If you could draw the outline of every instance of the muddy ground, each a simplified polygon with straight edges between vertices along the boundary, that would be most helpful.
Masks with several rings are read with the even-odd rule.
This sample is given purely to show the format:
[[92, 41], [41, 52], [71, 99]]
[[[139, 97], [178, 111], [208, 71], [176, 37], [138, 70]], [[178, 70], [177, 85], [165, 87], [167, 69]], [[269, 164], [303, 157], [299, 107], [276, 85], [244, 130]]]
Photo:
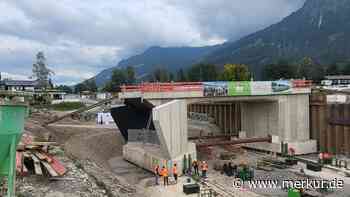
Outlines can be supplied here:
[[[147, 177], [151, 176], [149, 173], [139, 169], [135, 166], [121, 159], [123, 140], [115, 126], [96, 126], [94, 122], [81, 122], [68, 118], [50, 126], [43, 127], [41, 123], [58, 114], [52, 113], [35, 113], [30, 116], [25, 125], [25, 132], [34, 135], [39, 138], [48, 139], [58, 142], [59, 146], [50, 150], [50, 153], [54, 155], [64, 164], [68, 171], [66, 175], [59, 180], [53, 181], [48, 178], [42, 177], [36, 177], [32, 175], [24, 177], [18, 177], [17, 186], [17, 196], [33, 196], [37, 197], [72, 196], [84, 196], [101, 197], [106, 196], [110, 197], [143, 196], [142, 188], [135, 185], [140, 182], [140, 177]], [[117, 176], [119, 171], [122, 176]]]

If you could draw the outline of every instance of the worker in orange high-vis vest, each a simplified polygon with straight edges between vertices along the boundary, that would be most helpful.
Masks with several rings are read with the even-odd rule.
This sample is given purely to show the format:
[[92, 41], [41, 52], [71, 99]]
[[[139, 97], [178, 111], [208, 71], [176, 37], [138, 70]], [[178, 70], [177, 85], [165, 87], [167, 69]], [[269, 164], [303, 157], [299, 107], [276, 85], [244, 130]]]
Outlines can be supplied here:
[[206, 162], [207, 161], [203, 161], [201, 166], [202, 172], [202, 177], [207, 177], [208, 165]]
[[174, 164], [173, 169], [172, 168], [174, 178], [177, 185], [178, 175], [177, 168], [177, 164]]
[[169, 185], [168, 177], [169, 175], [168, 170], [164, 165], [161, 172], [164, 182], [164, 186]]
[[160, 169], [159, 165], [156, 165], [154, 172], [155, 176], [156, 185], [159, 185], [159, 178], [161, 175]]

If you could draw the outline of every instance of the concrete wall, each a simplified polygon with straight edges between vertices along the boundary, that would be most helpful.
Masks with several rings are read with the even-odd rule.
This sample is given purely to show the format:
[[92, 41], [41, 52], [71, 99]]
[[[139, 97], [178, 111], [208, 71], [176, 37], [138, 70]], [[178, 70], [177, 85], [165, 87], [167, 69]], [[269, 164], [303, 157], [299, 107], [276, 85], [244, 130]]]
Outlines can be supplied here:
[[310, 139], [309, 132], [309, 95], [305, 94], [300, 94], [298, 95], [282, 95], [274, 98], [275, 101], [265, 102], [242, 102], [241, 106], [242, 126], [242, 131], [246, 131], [248, 137], [266, 136], [268, 134], [280, 136], [280, 140], [293, 142], [294, 141], [306, 141]]
[[183, 154], [173, 158], [169, 159], [165, 159], [165, 154], [162, 149], [162, 148], [156, 145], [149, 144], [135, 143], [129, 143], [123, 146], [123, 158], [149, 171], [153, 172], [157, 164], [161, 166], [167, 166], [169, 173], [172, 174], [172, 166], [176, 163], [178, 167], [178, 171], [179, 175], [182, 175], [183, 161], [184, 155], [191, 155], [192, 160], [197, 158], [196, 151], [196, 147], [194, 143], [188, 143], [188, 150]]
[[242, 131], [246, 132], [247, 137], [266, 137], [268, 134], [273, 135], [280, 135], [278, 125], [278, 102], [244, 102], [240, 104], [242, 109], [241, 111], [242, 121]]
[[153, 108], [153, 122], [159, 136], [162, 148], [166, 151], [167, 155], [166, 155], [169, 159], [178, 157], [184, 153], [188, 150], [188, 141], [187, 136], [188, 138], [187, 117], [187, 104], [185, 100], [175, 100]]
[[280, 96], [279, 103], [279, 114], [280, 120], [279, 122], [281, 131], [284, 131], [282, 136], [283, 140], [290, 141], [304, 141], [310, 139], [309, 112], [309, 95], [289, 95], [287, 96]]

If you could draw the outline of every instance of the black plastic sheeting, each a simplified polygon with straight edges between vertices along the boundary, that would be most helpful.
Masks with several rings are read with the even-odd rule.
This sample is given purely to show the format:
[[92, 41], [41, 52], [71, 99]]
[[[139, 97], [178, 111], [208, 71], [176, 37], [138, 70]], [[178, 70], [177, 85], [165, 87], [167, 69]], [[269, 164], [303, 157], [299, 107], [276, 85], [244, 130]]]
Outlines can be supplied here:
[[[116, 107], [111, 109], [111, 114], [121, 133], [125, 140], [128, 141], [128, 129], [141, 129], [146, 128], [151, 115], [152, 115], [152, 109], [154, 106], [146, 100], [144, 100], [140, 98], [133, 98], [131, 99], [126, 99], [124, 103], [125, 103], [125, 106]], [[154, 125], [152, 120], [150, 126], [149, 124], [149, 129], [151, 130], [155, 130]]]

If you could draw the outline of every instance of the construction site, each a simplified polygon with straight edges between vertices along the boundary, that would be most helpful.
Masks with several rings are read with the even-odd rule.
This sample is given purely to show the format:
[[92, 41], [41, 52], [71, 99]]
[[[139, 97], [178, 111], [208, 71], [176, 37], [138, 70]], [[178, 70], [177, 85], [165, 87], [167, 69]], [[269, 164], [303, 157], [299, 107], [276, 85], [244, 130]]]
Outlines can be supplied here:
[[[3, 93], [0, 108], [0, 150], [1, 196], [66, 197], [90, 196], [97, 197], [180, 197], [184, 196], [215, 197], [278, 196], [285, 197], [312, 196], [347, 197], [350, 193], [350, 124], [350, 105], [347, 92], [336, 92], [314, 87], [311, 80], [280, 80], [278, 81], [245, 81], [153, 83], [143, 83], [136, 85], [122, 86], [121, 91], [106, 99], [97, 101], [75, 111], [64, 112], [35, 108], [26, 103], [27, 95]], [[310, 180], [327, 182], [321, 186], [303, 183]], [[99, 114], [107, 114], [111, 117], [106, 121]], [[90, 114], [94, 118], [85, 118]]]

